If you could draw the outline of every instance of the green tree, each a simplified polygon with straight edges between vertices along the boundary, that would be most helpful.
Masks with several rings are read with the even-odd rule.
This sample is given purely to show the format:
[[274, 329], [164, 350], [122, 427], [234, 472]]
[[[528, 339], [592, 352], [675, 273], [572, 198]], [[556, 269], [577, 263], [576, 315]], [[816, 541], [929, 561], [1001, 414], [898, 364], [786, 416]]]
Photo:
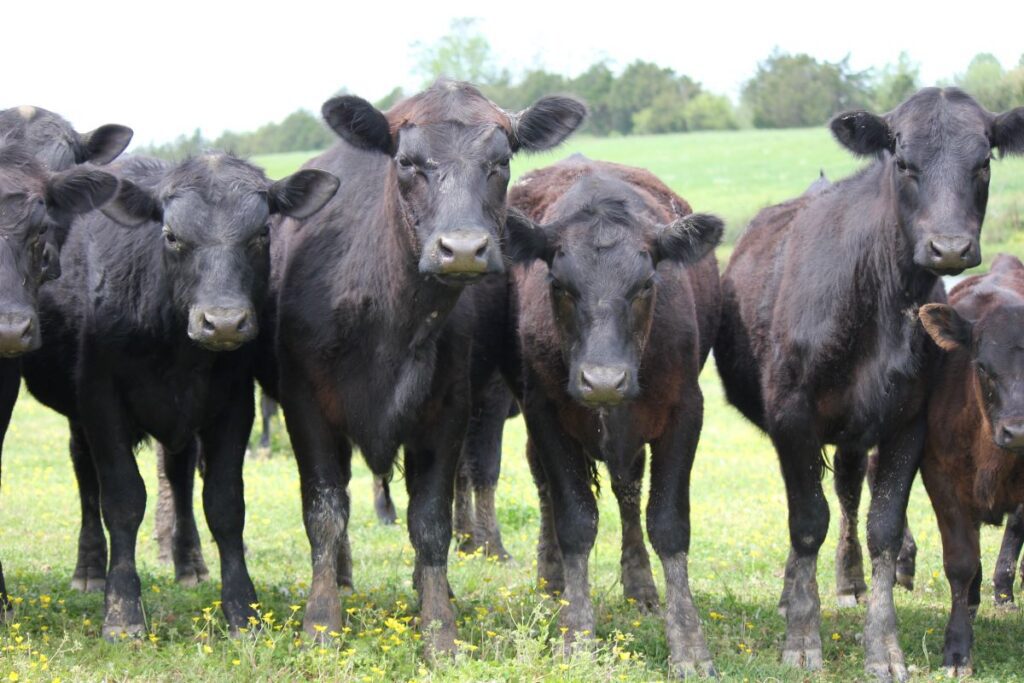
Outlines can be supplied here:
[[439, 77], [446, 77], [482, 85], [492, 82], [499, 74], [489, 42], [478, 30], [478, 18], [454, 18], [450, 24], [449, 33], [434, 44], [428, 45], [417, 43], [413, 45], [416, 56], [416, 72], [423, 78], [424, 84], [428, 85]]
[[903, 50], [895, 64], [889, 63], [879, 71], [874, 83], [872, 102], [875, 111], [886, 112], [893, 109], [919, 89], [919, 65], [911, 61], [909, 55]]
[[970, 94], [984, 106], [993, 111], [1002, 111], [1012, 106], [1009, 87], [1005, 81], [1006, 73], [998, 59], [990, 53], [979, 53], [971, 60], [965, 73], [957, 76], [955, 80], [956, 84]]
[[703, 130], [730, 130], [738, 127], [732, 103], [727, 97], [706, 92], [702, 92], [685, 104], [683, 112], [686, 122], [687, 129], [692, 131]]
[[399, 86], [392, 89], [389, 93], [379, 100], [374, 103], [374, 106], [381, 111], [385, 111], [393, 106], [398, 102], [406, 97], [406, 96], [402, 87]]
[[686, 76], [677, 76], [672, 69], [661, 67], [655, 64], [638, 60], [629, 65], [613, 83], [607, 99], [612, 130], [625, 134], [632, 132], [634, 123], [633, 115], [652, 106], [658, 96], [662, 95], [662, 104], [668, 103], [673, 97], [676, 103], [682, 104], [700, 92], [700, 85]]
[[756, 74], [743, 86], [742, 100], [752, 113], [754, 125], [760, 128], [798, 127], [821, 125], [833, 115], [847, 109], [865, 106], [869, 103], [867, 73], [851, 71], [847, 58], [835, 63], [819, 62], [807, 54], [790, 55], [776, 50], [764, 61], [759, 63]]
[[588, 105], [589, 113], [585, 130], [598, 135], [606, 135], [612, 131], [613, 127], [608, 101], [609, 95], [616, 80], [614, 74], [605, 62], [601, 61], [594, 64], [586, 71], [570, 81], [567, 87], [569, 92], [582, 98]]

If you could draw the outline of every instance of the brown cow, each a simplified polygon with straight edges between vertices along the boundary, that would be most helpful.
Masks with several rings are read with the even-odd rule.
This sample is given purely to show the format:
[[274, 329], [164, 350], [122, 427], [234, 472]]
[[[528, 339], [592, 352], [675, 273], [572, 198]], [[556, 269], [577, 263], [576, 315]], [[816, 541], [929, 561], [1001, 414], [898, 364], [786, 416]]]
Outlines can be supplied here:
[[988, 275], [968, 278], [950, 292], [950, 305], [928, 304], [920, 309], [921, 322], [937, 345], [947, 352], [932, 373], [932, 395], [928, 409], [928, 428], [921, 472], [938, 519], [942, 539], [944, 565], [952, 596], [952, 607], [945, 638], [944, 664], [954, 675], [971, 675], [972, 618], [980, 601], [981, 572], [978, 533], [983, 522], [997, 524], [1024, 502], [1024, 345], [1024, 265], [1015, 257], [1000, 254]]
[[666, 579], [666, 630], [671, 662], [676, 673], [714, 672], [688, 584], [690, 474], [702, 424], [703, 403], [697, 377], [711, 347], [719, 316], [719, 282], [712, 250], [721, 238], [723, 223], [713, 216], [691, 213], [688, 204], [647, 171], [575, 157], [528, 175], [510, 191], [510, 205], [526, 212], [530, 223], [508, 219], [514, 258], [532, 265], [515, 270], [513, 290], [523, 384], [517, 388], [528, 431], [527, 454], [540, 497], [542, 520], [537, 573], [563, 591], [568, 604], [561, 613], [567, 647], [594, 632], [595, 618], [589, 595], [588, 559], [597, 531], [597, 509], [593, 491], [598, 460], [606, 463], [623, 518], [623, 583], [627, 594], [658, 601], [640, 524], [640, 494], [647, 444], [651, 453], [651, 490], [647, 511], [647, 533], [662, 562]]

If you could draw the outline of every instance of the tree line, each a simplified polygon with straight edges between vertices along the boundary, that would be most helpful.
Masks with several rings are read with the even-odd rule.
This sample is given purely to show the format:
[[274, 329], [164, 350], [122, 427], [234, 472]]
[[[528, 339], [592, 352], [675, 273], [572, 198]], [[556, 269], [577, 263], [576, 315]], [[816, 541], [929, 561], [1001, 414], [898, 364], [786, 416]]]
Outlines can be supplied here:
[[[584, 131], [596, 136], [646, 134], [745, 128], [781, 128], [819, 126], [839, 111], [862, 107], [881, 112], [890, 110], [921, 86], [918, 65], [904, 52], [895, 63], [863, 71], [851, 69], [848, 57], [838, 62], [820, 61], [807, 54], [790, 54], [777, 49], [758, 64], [755, 73], [743, 85], [738, 103], [704, 88], [701, 83], [670, 68], [638, 59], [617, 73], [603, 60], [573, 78], [536, 67], [519, 75], [499, 66], [489, 44], [471, 19], [454, 20], [449, 34], [433, 45], [414, 45], [417, 73], [426, 85], [441, 75], [478, 84], [487, 96], [509, 110], [522, 109], [546, 93], [576, 94], [587, 102], [591, 112]], [[208, 147], [230, 150], [244, 156], [280, 152], [319, 150], [330, 146], [336, 138], [313, 112], [300, 109], [278, 123], [269, 123], [252, 132], [229, 131], [210, 141], [198, 130], [165, 144], [142, 147], [141, 152], [176, 159]], [[991, 111], [1003, 111], [1024, 103], [1024, 54], [1016, 66], [1006, 69], [991, 53], [976, 54], [963, 72], [944, 84], [961, 86]], [[384, 110], [408, 94], [398, 86], [374, 105]]]

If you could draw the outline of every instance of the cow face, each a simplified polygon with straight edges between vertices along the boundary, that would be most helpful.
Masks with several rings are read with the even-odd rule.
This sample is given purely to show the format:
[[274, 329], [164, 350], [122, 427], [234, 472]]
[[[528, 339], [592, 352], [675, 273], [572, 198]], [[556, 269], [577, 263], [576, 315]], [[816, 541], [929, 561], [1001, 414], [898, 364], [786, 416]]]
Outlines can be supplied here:
[[505, 200], [510, 175], [509, 160], [519, 149], [542, 150], [556, 146], [581, 124], [587, 110], [579, 101], [562, 97], [546, 97], [516, 115], [503, 111], [466, 83], [440, 82], [424, 92], [400, 103], [384, 114], [362, 99], [346, 96], [330, 100], [322, 107], [325, 120], [344, 139], [355, 146], [389, 155], [404, 216], [414, 236], [419, 272], [459, 286], [489, 274], [504, 271], [500, 243], [505, 217]]
[[269, 279], [269, 246], [272, 216], [277, 213], [302, 219], [318, 211], [334, 194], [339, 184], [336, 177], [323, 171], [305, 170], [272, 184], [260, 170], [228, 154], [211, 154], [185, 161], [166, 174], [159, 187], [152, 191], [123, 179], [118, 197], [103, 210], [111, 219], [124, 224], [152, 223], [153, 238], [162, 242], [164, 273], [176, 313], [187, 320], [187, 336], [209, 350], [232, 350], [253, 339], [258, 331], [257, 312], [263, 303]]
[[1008, 154], [1024, 151], [1024, 107], [998, 116], [986, 111], [965, 93], [954, 88], [928, 88], [918, 92], [890, 113], [881, 117], [862, 110], [840, 114], [830, 124], [836, 138], [857, 154], [878, 156], [886, 166], [885, 172], [890, 184], [898, 222], [912, 251], [914, 264], [937, 274], [956, 274], [981, 263], [979, 238], [987, 203], [991, 161], [994, 148]]
[[121, 154], [130, 142], [133, 135], [132, 129], [116, 124], [106, 124], [86, 133], [78, 133], [65, 119], [54, 113], [38, 107], [21, 106], [0, 111], [0, 130], [12, 141], [16, 140], [32, 151], [35, 156], [52, 171], [61, 171], [81, 163], [107, 164]]
[[38, 348], [40, 344], [37, 297], [40, 284], [60, 274], [58, 250], [75, 215], [87, 212], [109, 200], [117, 190], [117, 179], [108, 173], [93, 169], [74, 169], [52, 174], [22, 144], [0, 148], [0, 357], [13, 357]]
[[921, 318], [926, 330], [939, 346], [947, 351], [962, 349], [969, 353], [972, 361], [974, 392], [981, 405], [991, 437], [996, 446], [1024, 455], [1024, 341], [1024, 306], [1001, 306], [986, 313], [977, 321], [972, 323], [961, 316], [951, 307], [943, 304], [929, 304], [921, 308]]
[[[640, 392], [639, 375], [641, 359], [651, 330], [659, 282], [659, 265], [662, 261], [686, 264], [700, 260], [721, 240], [723, 225], [720, 219], [706, 214], [691, 214], [662, 225], [651, 220], [646, 211], [627, 200], [603, 198], [569, 210], [565, 217], [543, 226], [535, 225], [518, 215], [509, 213], [509, 249], [517, 261], [542, 260], [547, 266], [551, 307], [565, 365], [568, 369], [568, 393], [577, 401], [590, 408], [607, 408], [635, 398]], [[572, 191], [563, 198], [569, 204], [574, 203]]]

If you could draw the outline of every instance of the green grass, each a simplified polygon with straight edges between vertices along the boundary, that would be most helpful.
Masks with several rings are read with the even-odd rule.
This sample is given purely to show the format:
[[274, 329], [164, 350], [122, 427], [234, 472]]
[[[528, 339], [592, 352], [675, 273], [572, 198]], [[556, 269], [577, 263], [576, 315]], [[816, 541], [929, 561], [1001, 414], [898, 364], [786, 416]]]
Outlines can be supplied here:
[[[416, 597], [411, 585], [412, 552], [404, 527], [379, 528], [372, 512], [370, 475], [358, 457], [354, 468], [352, 534], [357, 594], [343, 598], [348, 628], [323, 649], [296, 642], [310, 575], [308, 546], [302, 526], [297, 472], [283, 431], [278, 424], [274, 460], [249, 462], [246, 467], [248, 561], [267, 625], [258, 636], [228, 639], [217, 607], [217, 580], [188, 591], [174, 585], [172, 568], [158, 564], [152, 533], [155, 461], [150, 448], [141, 449], [139, 464], [151, 495], [137, 550], [150, 638], [108, 645], [100, 637], [103, 596], [77, 594], [68, 589], [75, 559], [78, 507], [64, 421], [22, 393], [4, 448], [4, 483], [0, 506], [0, 554], [17, 607], [14, 621], [0, 630], [0, 680], [329, 680], [386, 681], [512, 680], [657, 681], [668, 672], [662, 620], [639, 614], [622, 599], [618, 576], [619, 521], [608, 485], [600, 501], [601, 525], [590, 569], [600, 642], [594, 653], [564, 661], [549, 645], [558, 639], [557, 608], [534, 590], [534, 545], [539, 521], [535, 493], [523, 455], [525, 433], [520, 419], [507, 425], [498, 507], [507, 546], [517, 560], [505, 566], [479, 557], [450, 556], [450, 578], [456, 593], [461, 652], [431, 668], [422, 665], [415, 627]], [[832, 561], [838, 516], [830, 477], [825, 482], [833, 511], [832, 529], [821, 553], [818, 577], [823, 606], [824, 672], [811, 676], [779, 665], [785, 623], [775, 612], [788, 546], [785, 495], [775, 456], [767, 440], [726, 404], [712, 366], [701, 377], [706, 399], [706, 418], [693, 477], [691, 583], [716, 665], [726, 680], [837, 681], [863, 679], [863, 609], [836, 610]], [[579, 139], [555, 154], [524, 157], [515, 163], [517, 173], [575, 152], [652, 168], [700, 210], [716, 211], [738, 227], [760, 207], [802, 191], [822, 167], [835, 179], [858, 164], [819, 131], [717, 133], [621, 139]], [[920, 547], [916, 591], [896, 593], [903, 648], [919, 680], [940, 680], [943, 633], [949, 601], [935, 521], [922, 486], [917, 483], [908, 514]], [[1023, 681], [1024, 616], [994, 610], [988, 579], [975, 629], [977, 680]], [[1024, 163], [1006, 161], [995, 164], [988, 238], [999, 233], [999, 216], [1013, 216], [1024, 196]], [[291, 154], [259, 159], [275, 178], [288, 173], [309, 155]], [[982, 535], [985, 575], [990, 575], [1001, 531], [987, 528]], [[216, 552], [204, 528], [204, 546], [213, 576], [220, 575]], [[1000, 241], [1021, 254], [1020, 235], [1005, 227]], [[392, 488], [404, 515], [403, 482]], [[660, 566], [654, 561], [655, 576], [663, 593]]]

